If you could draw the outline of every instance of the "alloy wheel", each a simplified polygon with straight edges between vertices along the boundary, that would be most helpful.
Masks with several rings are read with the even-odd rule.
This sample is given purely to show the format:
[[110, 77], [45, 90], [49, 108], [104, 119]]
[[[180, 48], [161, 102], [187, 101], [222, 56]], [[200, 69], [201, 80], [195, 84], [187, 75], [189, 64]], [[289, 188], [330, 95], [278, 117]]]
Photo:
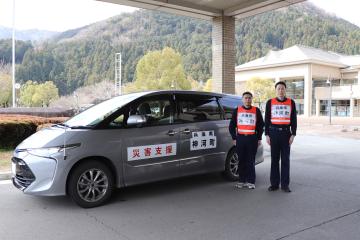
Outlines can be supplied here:
[[99, 200], [104, 197], [109, 187], [109, 183], [108, 178], [104, 171], [103, 171], [99, 169], [92, 168], [94, 169], [89, 169], [82, 174], [79, 178], [78, 182], [77, 183], [77, 190], [78, 194], [81, 198], [82, 199], [87, 202], [95, 202]]

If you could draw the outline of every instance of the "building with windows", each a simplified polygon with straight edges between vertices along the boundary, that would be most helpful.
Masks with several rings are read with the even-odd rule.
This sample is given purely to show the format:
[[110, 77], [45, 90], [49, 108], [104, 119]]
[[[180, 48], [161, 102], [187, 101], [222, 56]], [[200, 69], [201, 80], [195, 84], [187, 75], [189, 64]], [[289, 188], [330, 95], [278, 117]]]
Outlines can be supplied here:
[[285, 81], [287, 85], [287, 95], [295, 100], [297, 106], [298, 114], [308, 117], [313, 116], [327, 116], [331, 110], [331, 116], [360, 117], [360, 55], [350, 56], [299, 45], [295, 45], [289, 48], [277, 51], [270, 51], [266, 56], [235, 67], [235, 90], [236, 94], [241, 94], [245, 89], [246, 81], [255, 78], [262, 78], [273, 79], [274, 82], [281, 81]]

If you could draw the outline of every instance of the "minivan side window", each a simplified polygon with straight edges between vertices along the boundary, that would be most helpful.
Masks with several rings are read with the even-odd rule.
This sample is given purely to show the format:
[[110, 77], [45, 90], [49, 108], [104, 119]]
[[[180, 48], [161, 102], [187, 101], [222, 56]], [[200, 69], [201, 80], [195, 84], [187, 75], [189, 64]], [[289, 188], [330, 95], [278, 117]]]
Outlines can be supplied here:
[[144, 99], [134, 104], [131, 104], [128, 109], [129, 113], [129, 116], [134, 115], [142, 115], [146, 117], [147, 121], [146, 126], [167, 125], [173, 123], [173, 108], [168, 97], [164, 98], [165, 97], [153, 98]]
[[216, 97], [211, 96], [193, 95], [187, 95], [177, 95], [176, 98], [177, 103], [178, 113], [175, 118], [175, 123], [186, 123], [204, 121], [221, 120], [221, 110], [217, 101]]
[[244, 104], [243, 103], [241, 99], [239, 98], [221, 97], [219, 101], [223, 108], [224, 112], [224, 116], [226, 120], [231, 119], [232, 117], [233, 112], [235, 108], [240, 105], [240, 106]]

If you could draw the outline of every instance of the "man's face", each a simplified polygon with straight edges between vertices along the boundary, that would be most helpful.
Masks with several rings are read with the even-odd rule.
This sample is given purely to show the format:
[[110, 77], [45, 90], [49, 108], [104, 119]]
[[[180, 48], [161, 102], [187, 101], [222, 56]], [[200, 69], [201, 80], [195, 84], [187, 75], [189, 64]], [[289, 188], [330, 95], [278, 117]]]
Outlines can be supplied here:
[[278, 98], [284, 98], [286, 93], [286, 89], [284, 85], [282, 84], [278, 84], [276, 87], [276, 94]]
[[243, 102], [246, 107], [250, 107], [252, 103], [252, 96], [248, 94], [245, 94], [242, 99], [243, 99]]

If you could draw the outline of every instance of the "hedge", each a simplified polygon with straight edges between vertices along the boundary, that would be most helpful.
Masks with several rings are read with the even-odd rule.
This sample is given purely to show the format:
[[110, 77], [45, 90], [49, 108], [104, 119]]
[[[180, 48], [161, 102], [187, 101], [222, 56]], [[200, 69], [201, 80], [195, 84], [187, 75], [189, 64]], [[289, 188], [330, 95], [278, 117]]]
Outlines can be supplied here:
[[55, 118], [46, 118], [30, 116], [18, 115], [0, 115], [0, 148], [6, 148], [4, 149], [14, 148], [25, 139], [31, 135], [36, 132], [37, 129], [41, 128], [42, 125], [46, 124], [46, 125], [55, 123], [59, 123], [64, 121], [68, 118], [61, 117]]
[[43, 117], [47, 118], [60, 117], [70, 117], [74, 115], [75, 111], [76, 110], [70, 109], [59, 108], [49, 107], [19, 107], [15, 108], [0, 108], [0, 115], [26, 115]]

